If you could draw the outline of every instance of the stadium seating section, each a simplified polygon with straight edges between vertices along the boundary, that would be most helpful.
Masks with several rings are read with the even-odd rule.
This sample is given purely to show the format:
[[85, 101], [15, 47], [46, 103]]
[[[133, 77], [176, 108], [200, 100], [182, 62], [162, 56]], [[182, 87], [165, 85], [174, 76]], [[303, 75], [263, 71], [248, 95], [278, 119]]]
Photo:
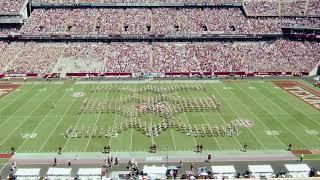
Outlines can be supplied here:
[[115, 43], [108, 44], [106, 43], [42, 43], [30, 42], [26, 43], [18, 42], [13, 42], [9, 44], [4, 42], [0, 43], [0, 69], [4, 72], [33, 72], [37, 73], [58, 72], [146, 72], [178, 72], [201, 71], [243, 71], [247, 72], [270, 71], [278, 71], [283, 72], [287, 71], [306, 72], [310, 71], [316, 64], [320, 58], [320, 44], [311, 42], [295, 42], [284, 40], [279, 40], [272, 42], [267, 42], [245, 43], [241, 42], [233, 43], [216, 42], [212, 43]]
[[235, 8], [227, 9], [182, 9], [163, 8], [159, 9], [47, 9], [34, 10], [31, 16], [20, 32], [26, 34], [60, 33], [77, 34], [196, 34], [219, 33], [281, 33], [281, 26], [293, 26], [291, 25], [314, 27], [320, 27], [320, 19], [293, 18], [246, 18], [243, 14], [240, 9]]
[[[0, 42], [0, 72], [33, 72], [37, 73], [58, 72], [101, 72], [105, 71], [112, 72], [154, 72], [197, 71], [243, 71], [247, 72], [268, 71], [286, 71], [309, 72], [316, 64], [319, 59], [320, 49], [319, 43], [307, 42], [293, 42], [285, 40], [278, 40], [270, 42], [230, 43], [221, 42], [209, 43], [116, 43], [70, 43]], [[262, 16], [260, 17], [249, 17], [239, 8], [116, 8], [35, 8], [21, 27], [2, 25], [0, 29], [0, 34], [19, 33], [23, 35], [60, 34], [83, 35], [178, 35], [201, 34], [268, 34], [281, 33], [281, 27], [286, 26], [320, 28], [320, 18], [298, 17], [309, 15], [319, 15], [320, 1], [316, 0], [245, 0], [241, 1], [225, 0], [211, 0], [207, 3], [219, 3], [234, 2], [243, 3], [245, 12], [250, 16]], [[150, 2], [146, 0], [120, 0], [34, 0], [33, 3], [53, 3], [64, 4], [79, 3]], [[2, 14], [17, 12], [25, 1], [19, 0], [2, 1], [0, 5]], [[151, 2], [168, 2], [165, 0], [159, 0]], [[192, 0], [192, 2], [202, 2], [202, 0]], [[190, 2], [184, 0], [176, 2]]]

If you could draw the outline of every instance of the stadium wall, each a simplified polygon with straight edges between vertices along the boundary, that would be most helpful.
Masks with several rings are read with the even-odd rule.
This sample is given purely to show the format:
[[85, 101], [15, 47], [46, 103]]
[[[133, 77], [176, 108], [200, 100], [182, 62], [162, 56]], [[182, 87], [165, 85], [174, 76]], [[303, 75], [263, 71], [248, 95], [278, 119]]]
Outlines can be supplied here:
[[101, 73], [99, 72], [95, 73], [75, 72], [63, 74], [57, 73], [47, 73], [43, 74], [37, 73], [8, 73], [0, 74], [0, 78], [61, 78], [59, 77], [68, 78], [87, 78], [94, 77], [115, 78], [113, 77], [122, 78], [140, 78], [144, 77], [153, 78], [163, 78], [186, 77], [209, 77], [207, 78], [216, 77], [232, 77], [236, 78], [239, 77], [241, 78], [246, 76], [249, 77], [266, 77], [270, 76], [275, 77], [281, 77], [304, 76], [308, 76], [309, 72], [167, 72], [163, 73], [159, 72], [145, 73], [121, 72], [117, 73], [118, 72], [105, 72]]

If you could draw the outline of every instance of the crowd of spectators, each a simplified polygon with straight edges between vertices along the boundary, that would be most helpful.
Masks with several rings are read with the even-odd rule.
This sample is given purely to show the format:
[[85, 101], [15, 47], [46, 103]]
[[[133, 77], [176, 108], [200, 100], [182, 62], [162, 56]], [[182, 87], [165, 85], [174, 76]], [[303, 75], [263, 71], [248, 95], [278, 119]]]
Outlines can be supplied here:
[[26, 0], [0, 0], [0, 14], [3, 14], [15, 12], [19, 12], [20, 9], [22, 5], [25, 1]]
[[281, 15], [305, 15], [305, 11], [307, 4], [307, 0], [292, 0], [288, 1], [282, 1], [281, 8]]
[[[244, 3], [247, 10], [248, 14], [253, 15], [295, 15], [293, 16], [302, 15], [319, 15], [320, 7], [320, 0], [281, 0], [283, 1], [275, 0], [153, 0], [152, 3], [214, 3], [218, 4], [223, 3]], [[32, 3], [48, 3], [63, 4], [86, 3], [150, 3], [150, 0], [33, 0]], [[18, 12], [25, 0], [0, 0], [0, 13]]]
[[[155, 0], [151, 3], [184, 3], [188, 2], [189, 3], [214, 3], [218, 4], [223, 3], [244, 3], [247, 10], [248, 14], [253, 15], [295, 15], [293, 16], [302, 15], [319, 15], [320, 8], [320, 4], [319, 0], [259, 0], [173, 0]], [[149, 3], [151, 0], [33, 0], [34, 3], [55, 3], [59, 4], [61, 3], [65, 4], [82, 3]]]
[[315, 16], [319, 17], [320, 15], [320, 1], [318, 0], [281, 0], [283, 1], [277, 0], [244, 0], [243, 3], [248, 14], [248, 15], [257, 16]]
[[25, 34], [45, 34], [49, 33], [54, 34], [142, 34], [195, 34], [230, 33], [281, 33], [281, 26], [286, 25], [320, 27], [320, 19], [312, 18], [269, 18], [265, 17], [255, 18], [246, 18], [239, 8], [228, 8], [182, 9], [165, 8], [147, 9], [129, 9], [35, 9], [32, 14], [22, 28], [21, 32]]
[[112, 43], [61, 43], [13, 42], [9, 44], [2, 42], [0, 46], [1, 55], [0, 68], [2, 72], [12, 72], [21, 73], [30, 72], [41, 73], [64, 72], [64, 64], [71, 62], [76, 65], [67, 67], [76, 67], [82, 64], [83, 60], [94, 63], [100, 63], [93, 69], [86, 69], [86, 65], [79, 69], [68, 69], [69, 72], [81, 71], [82, 72], [141, 72], [145, 73], [152, 72], [179, 72], [202, 71], [235, 71], [256, 72], [271, 71], [308, 72], [316, 65], [320, 58], [320, 44], [312, 42], [301, 42], [281, 40], [266, 42], [241, 42], [233, 43], [221, 42], [199, 43]]
[[266, 16], [279, 15], [279, 5], [280, 1], [278, 0], [246, 0], [243, 2], [245, 7], [248, 14], [249, 15], [254, 16], [263, 15], [261, 16]]
[[306, 14], [310, 15], [319, 16], [320, 14], [320, 4], [319, 0], [309, 0], [308, 13]]

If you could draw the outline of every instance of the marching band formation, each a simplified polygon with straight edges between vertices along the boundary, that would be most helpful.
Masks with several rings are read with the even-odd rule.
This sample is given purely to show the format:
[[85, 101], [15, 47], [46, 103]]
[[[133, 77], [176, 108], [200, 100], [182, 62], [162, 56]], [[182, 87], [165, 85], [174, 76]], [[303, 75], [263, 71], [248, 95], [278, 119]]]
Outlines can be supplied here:
[[151, 124], [153, 123], [142, 122], [138, 120], [132, 121], [133, 120], [127, 121], [123, 122], [120, 122], [118, 126], [111, 127], [107, 129], [96, 127], [91, 128], [91, 127], [86, 128], [82, 127], [79, 131], [77, 128], [71, 128], [71, 127], [67, 129], [64, 135], [65, 138], [85, 138], [104, 137], [109, 138], [118, 136], [121, 132], [129, 129], [134, 128], [141, 132], [147, 136], [151, 137], [152, 136], [158, 136], [164, 131], [170, 128], [174, 128], [176, 130], [186, 134], [189, 136], [199, 137], [203, 137], [207, 136], [211, 137], [213, 136], [217, 137], [234, 136], [239, 135], [239, 131], [238, 126], [234, 123], [230, 123], [225, 126], [219, 126], [211, 124], [204, 124], [192, 125], [188, 123], [180, 121], [167, 122], [165, 120], [161, 121], [163, 122]]
[[147, 93], [149, 92], [161, 94], [165, 94], [173, 92], [182, 91], [201, 91], [206, 92], [207, 90], [207, 86], [204, 84], [170, 84], [170, 85], [163, 87], [165, 86], [161, 86], [145, 85], [146, 86], [140, 88], [136, 88], [122, 87], [121, 85], [117, 86], [107, 87], [99, 87], [90, 91], [95, 92], [100, 92], [104, 93], [111, 92], [122, 92], [130, 95], [131, 94]]
[[[191, 124], [176, 117], [178, 114], [188, 112], [203, 112], [218, 111], [220, 114], [221, 104], [213, 95], [206, 98], [192, 97], [185, 97], [169, 94], [168, 93], [176, 91], [186, 91], [197, 90], [206, 91], [207, 87], [204, 85], [187, 85], [177, 84], [166, 87], [155, 87], [148, 85], [143, 88], [131, 88], [111, 87], [103, 88], [99, 87], [93, 91], [105, 93], [112, 92], [119, 92], [128, 94], [127, 98], [118, 98], [114, 100], [95, 99], [95, 100], [85, 98], [80, 107], [80, 113], [115, 113], [125, 117], [125, 120], [118, 123], [111, 127], [107, 128], [94, 126], [95, 127], [83, 127], [80, 129], [70, 127], [65, 132], [64, 136], [67, 138], [73, 138], [106, 137], [108, 138], [117, 136], [123, 131], [133, 128], [150, 137], [159, 135], [168, 128], [173, 128], [190, 136], [198, 137], [213, 136], [232, 136], [239, 135], [239, 130], [236, 123], [231, 122], [231, 123], [225, 125], [203, 124]], [[161, 122], [148, 122], [141, 120], [146, 113], [150, 113], [161, 118]], [[146, 96], [138, 95], [146, 92], [152, 92], [157, 94], [154, 96]], [[133, 105], [127, 105], [128, 103]]]
[[[124, 99], [117, 99], [116, 101], [102, 100], [89, 100], [86, 98], [83, 102], [80, 107], [80, 113], [116, 113], [121, 115], [127, 118], [135, 117], [140, 117], [148, 112], [160, 117], [169, 118], [177, 114], [184, 112], [195, 112], [216, 111], [220, 112], [221, 108], [220, 102], [213, 96], [208, 98], [190, 97], [184, 97], [176, 96], [172, 97], [165, 95], [159, 95], [154, 97], [150, 97], [135, 95]], [[133, 108], [126, 107], [126, 103], [131, 102], [135, 103], [135, 107]]]

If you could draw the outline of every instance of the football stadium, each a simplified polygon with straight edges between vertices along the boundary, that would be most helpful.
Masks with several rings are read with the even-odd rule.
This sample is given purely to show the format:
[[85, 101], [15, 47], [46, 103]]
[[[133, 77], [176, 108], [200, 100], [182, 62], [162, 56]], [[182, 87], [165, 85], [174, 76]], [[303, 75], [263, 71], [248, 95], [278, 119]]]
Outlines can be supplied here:
[[53, 179], [91, 179], [242, 179], [246, 178], [259, 179], [320, 179], [320, 0], [314, 0], [182, 0], [178, 1], [154, 0], [8, 0], [0, 3], [0, 179], [22, 179], [26, 180]]

